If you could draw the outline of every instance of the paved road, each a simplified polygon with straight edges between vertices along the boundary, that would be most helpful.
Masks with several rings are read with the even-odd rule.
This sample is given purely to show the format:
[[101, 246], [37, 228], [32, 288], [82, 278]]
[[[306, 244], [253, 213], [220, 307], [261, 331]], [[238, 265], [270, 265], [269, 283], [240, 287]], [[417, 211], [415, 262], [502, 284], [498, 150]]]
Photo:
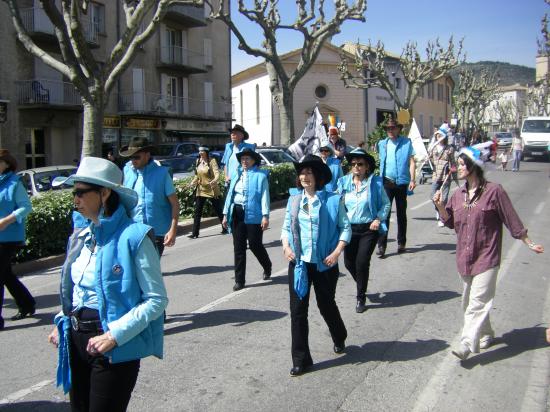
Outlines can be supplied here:
[[[334, 355], [329, 334], [311, 296], [310, 343], [315, 366], [312, 372], [297, 378], [290, 378], [290, 328], [286, 266], [282, 258], [279, 237], [283, 210], [273, 211], [265, 242], [274, 265], [272, 281], [261, 281], [261, 269], [253, 257], [249, 259], [247, 288], [233, 293], [231, 237], [219, 235], [218, 226], [203, 230], [199, 239], [179, 238], [175, 247], [166, 250], [162, 263], [170, 299], [166, 329], [164, 360], [146, 359], [142, 363], [140, 376], [130, 404], [130, 411], [389, 411], [464, 411], [478, 409], [493, 411], [549, 411], [550, 350], [544, 340], [544, 331], [550, 318], [549, 260], [550, 192], [549, 163], [525, 162], [521, 173], [499, 172], [489, 167], [488, 178], [504, 185], [533, 239], [546, 244], [547, 253], [538, 257], [506, 233], [504, 240], [504, 255], [492, 317], [498, 340], [493, 347], [461, 364], [450, 353], [450, 346], [457, 341], [462, 322], [460, 308], [460, 283], [454, 264], [455, 233], [436, 226], [433, 209], [428, 201], [429, 185], [420, 186], [409, 200], [409, 254], [396, 255], [395, 225], [391, 228], [387, 259], [374, 259], [368, 292], [371, 304], [365, 314], [355, 314], [354, 283], [341, 263], [341, 275], [336, 296], [349, 334], [345, 355]], [[57, 284], [60, 270], [24, 277], [24, 282], [37, 298], [39, 309], [34, 318], [16, 323], [8, 322], [0, 337], [2, 373], [0, 377], [0, 410], [36, 411], [68, 410], [67, 400], [53, 384], [56, 353], [46, 342], [53, 315], [58, 309]], [[3, 313], [7, 319], [16, 312], [12, 301], [8, 299]]]

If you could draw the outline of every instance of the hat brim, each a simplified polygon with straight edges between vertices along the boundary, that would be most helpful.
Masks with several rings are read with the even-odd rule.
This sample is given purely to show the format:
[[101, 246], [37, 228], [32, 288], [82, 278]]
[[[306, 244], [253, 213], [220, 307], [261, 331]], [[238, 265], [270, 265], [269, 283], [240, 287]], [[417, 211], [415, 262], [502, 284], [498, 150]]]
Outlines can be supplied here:
[[294, 162], [293, 163], [297, 174], [299, 174], [302, 169], [306, 168], [310, 168], [318, 172], [324, 180], [324, 184], [331, 182], [332, 178], [332, 173], [329, 167], [324, 162], [320, 161], [316, 161], [312, 160], [314, 161]]
[[256, 152], [252, 151], [247, 151], [243, 152], [240, 152], [236, 154], [236, 157], [239, 163], [241, 162], [241, 158], [244, 154], [245, 155], [252, 157], [255, 161], [255, 165], [260, 165], [262, 159], [260, 155]]
[[138, 203], [138, 195], [134, 190], [118, 184], [113, 184], [112, 182], [97, 178], [86, 176], [78, 176], [77, 174], [73, 174], [65, 179], [64, 181], [56, 181], [57, 185], [61, 185], [65, 184], [73, 187], [75, 183], [79, 182], [92, 184], [108, 188], [114, 191], [119, 195], [120, 201], [126, 209], [129, 214]]
[[228, 129], [228, 130], [230, 133], [234, 131], [237, 131], [243, 134], [243, 140], [248, 140], [249, 136], [249, 133], [244, 130], [232, 128]]
[[119, 151], [119, 155], [123, 157], [129, 157], [141, 151], [148, 151], [152, 152], [154, 148], [154, 146], [150, 145], [149, 146], [139, 147], [135, 147], [131, 148], [127, 146], [122, 147]]

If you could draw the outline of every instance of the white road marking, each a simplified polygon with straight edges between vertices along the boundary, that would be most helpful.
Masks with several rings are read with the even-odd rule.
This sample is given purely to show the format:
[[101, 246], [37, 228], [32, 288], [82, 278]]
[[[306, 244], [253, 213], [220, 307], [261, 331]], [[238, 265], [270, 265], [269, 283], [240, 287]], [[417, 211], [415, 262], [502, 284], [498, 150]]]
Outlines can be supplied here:
[[534, 214], [537, 215], [539, 215], [541, 213], [545, 206], [545, 202], [544, 201], [540, 203], [539, 204], [535, 210]]
[[430, 199], [426, 201], [422, 203], [421, 203], [418, 205], [411, 208], [409, 209], [412, 211], [416, 210], [428, 204], [431, 204], [432, 202], [432, 200]]
[[[189, 315], [205, 313], [217, 306], [223, 303], [227, 302], [240, 295], [246, 293], [252, 289], [246, 286], [245, 288], [235, 292], [230, 293], [197, 309], [189, 313]], [[187, 320], [184, 320], [176, 322], [171, 322], [165, 326], [165, 330], [168, 330], [180, 325], [189, 321]], [[289, 268], [284, 268], [272, 274], [272, 277], [281, 275], [287, 272]], [[249, 286], [267, 282], [268, 281], [259, 280], [248, 284]]]
[[53, 380], [45, 380], [34, 385], [28, 388], [20, 390], [11, 394], [0, 400], [0, 405], [12, 403], [18, 400], [23, 398], [28, 395], [41, 389], [45, 386], [53, 383]]

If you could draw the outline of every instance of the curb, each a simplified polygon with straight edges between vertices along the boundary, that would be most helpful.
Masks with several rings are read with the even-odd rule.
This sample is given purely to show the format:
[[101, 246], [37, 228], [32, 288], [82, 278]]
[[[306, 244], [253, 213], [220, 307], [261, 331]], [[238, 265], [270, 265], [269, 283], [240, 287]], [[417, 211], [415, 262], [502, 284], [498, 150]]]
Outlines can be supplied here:
[[[62, 254], [38, 259], [31, 261], [19, 263], [12, 266], [13, 273], [17, 276], [23, 276], [33, 274], [51, 269], [62, 265], [65, 259], [65, 254]], [[193, 219], [191, 218], [181, 220], [178, 224], [177, 236], [181, 236], [191, 231], [193, 224]], [[218, 217], [201, 218], [201, 229], [208, 228], [220, 223]], [[271, 209], [275, 210], [286, 206], [287, 199], [282, 200], [278, 200], [271, 203]]]

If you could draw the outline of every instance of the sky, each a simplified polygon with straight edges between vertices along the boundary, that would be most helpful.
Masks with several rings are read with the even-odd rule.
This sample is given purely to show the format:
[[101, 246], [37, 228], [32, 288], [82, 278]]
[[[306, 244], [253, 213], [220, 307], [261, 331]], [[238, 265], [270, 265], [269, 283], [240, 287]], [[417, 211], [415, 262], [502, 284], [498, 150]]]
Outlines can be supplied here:
[[[550, 7], [541, 0], [367, 0], [366, 22], [347, 21], [343, 24], [341, 33], [333, 37], [332, 44], [339, 45], [347, 41], [366, 43], [370, 40], [375, 44], [379, 39], [383, 42], [387, 51], [400, 54], [406, 43], [411, 40], [417, 42], [422, 53], [428, 41], [439, 38], [441, 43], [446, 44], [451, 35], [456, 41], [464, 37], [464, 48], [468, 63], [483, 60], [497, 61], [534, 67], [537, 48], [537, 39], [541, 37], [541, 20], [545, 13], [550, 13]], [[257, 28], [238, 13], [236, 1], [232, 1], [232, 16], [245, 38], [250, 40], [251, 46], [259, 47], [261, 35]], [[236, 38], [232, 37], [232, 73], [234, 74], [263, 61], [238, 50]], [[281, 54], [302, 46], [301, 34], [293, 34], [286, 30], [277, 32], [278, 48]], [[292, 21], [296, 15], [295, 0], [279, 0], [280, 10], [284, 24]], [[244, 0], [248, 5], [254, 2], [250, 0]], [[326, 0], [327, 5], [334, 2]], [[327, 19], [331, 15], [327, 11]]]

